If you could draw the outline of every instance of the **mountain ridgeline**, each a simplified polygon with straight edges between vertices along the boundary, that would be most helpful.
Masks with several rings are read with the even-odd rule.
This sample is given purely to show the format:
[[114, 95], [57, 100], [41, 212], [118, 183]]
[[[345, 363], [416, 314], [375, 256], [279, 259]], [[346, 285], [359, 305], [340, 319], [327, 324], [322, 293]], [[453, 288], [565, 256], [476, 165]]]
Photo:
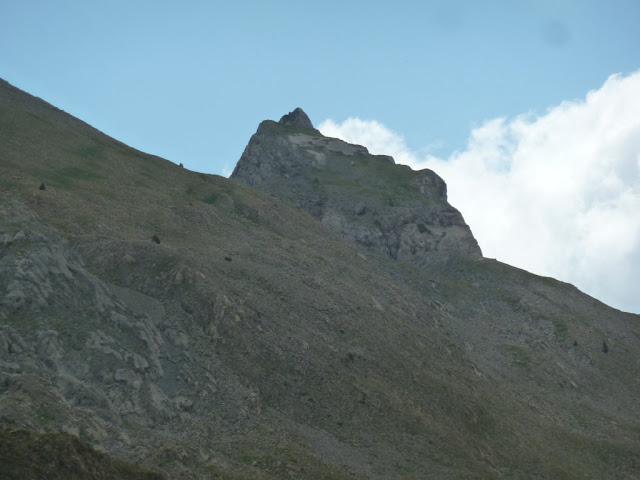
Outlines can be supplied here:
[[0, 80], [0, 478], [75, 478], [115, 478], [230, 479], [511, 479], [640, 478], [640, 317], [614, 310], [569, 285], [485, 258], [459, 212], [447, 203], [445, 183], [430, 170], [416, 172], [361, 147], [321, 135], [301, 109], [259, 125], [230, 179], [190, 171], [169, 161], [132, 149], [47, 103]]

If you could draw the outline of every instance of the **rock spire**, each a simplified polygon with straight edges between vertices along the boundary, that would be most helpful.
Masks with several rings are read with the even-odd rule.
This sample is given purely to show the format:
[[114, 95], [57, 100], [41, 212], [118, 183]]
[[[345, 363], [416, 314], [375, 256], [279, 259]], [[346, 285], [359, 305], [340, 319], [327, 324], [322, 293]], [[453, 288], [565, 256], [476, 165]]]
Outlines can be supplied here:
[[283, 116], [279, 121], [280, 124], [285, 125], [298, 127], [312, 129], [314, 128], [312, 123], [306, 113], [299, 107], [294, 110]]

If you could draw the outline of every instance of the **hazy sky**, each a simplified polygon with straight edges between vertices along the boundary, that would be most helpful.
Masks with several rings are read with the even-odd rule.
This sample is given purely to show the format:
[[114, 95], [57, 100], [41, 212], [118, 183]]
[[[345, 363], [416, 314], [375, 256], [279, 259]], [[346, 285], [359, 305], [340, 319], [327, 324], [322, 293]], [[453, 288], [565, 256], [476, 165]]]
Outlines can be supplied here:
[[18, 87], [40, 97], [138, 149], [162, 156], [193, 170], [228, 175], [261, 119], [278, 119], [300, 105], [323, 132], [356, 141], [413, 166], [433, 168], [447, 180], [452, 204], [461, 210], [487, 256], [570, 282], [617, 308], [640, 312], [640, 155], [640, 3], [636, 0], [351, 1], [304, 2], [300, 1], [149, 1], [121, 2], [0, 0], [0, 76]]

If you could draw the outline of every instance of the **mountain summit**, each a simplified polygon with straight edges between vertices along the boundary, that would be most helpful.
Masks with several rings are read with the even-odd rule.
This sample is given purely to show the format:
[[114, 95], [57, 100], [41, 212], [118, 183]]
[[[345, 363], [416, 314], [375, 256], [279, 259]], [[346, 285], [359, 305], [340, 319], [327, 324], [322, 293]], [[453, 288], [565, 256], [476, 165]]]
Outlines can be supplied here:
[[234, 180], [269, 193], [314, 216], [332, 231], [345, 239], [386, 254], [395, 259], [426, 265], [452, 255], [481, 256], [481, 250], [461, 214], [447, 202], [446, 183], [431, 170], [413, 171], [410, 167], [396, 164], [391, 156], [370, 154], [365, 147], [326, 137], [312, 127], [310, 120], [300, 108], [284, 116], [278, 123], [264, 120], [250, 140], [231, 176]]
[[293, 111], [288, 113], [281, 117], [279, 121], [280, 124], [285, 125], [303, 128], [310, 129], [314, 128], [309, 118], [305, 112], [301, 108], [297, 108]]

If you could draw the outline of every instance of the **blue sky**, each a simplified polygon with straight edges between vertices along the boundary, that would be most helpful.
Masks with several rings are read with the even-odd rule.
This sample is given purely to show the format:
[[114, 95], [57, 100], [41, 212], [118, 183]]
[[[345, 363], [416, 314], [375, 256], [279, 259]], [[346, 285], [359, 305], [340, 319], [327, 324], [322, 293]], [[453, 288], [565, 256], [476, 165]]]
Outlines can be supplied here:
[[[453, 164], [469, 169], [461, 160], [481, 133], [498, 142], [497, 157], [508, 151], [519, 153], [519, 128], [542, 129], [549, 114], [568, 104], [587, 105], [587, 93], [620, 83], [607, 83], [610, 76], [633, 77], [640, 68], [640, 2], [624, 0], [596, 1], [591, 0], [361, 1], [249, 1], [121, 2], [0, 0], [0, 76], [18, 87], [44, 99], [134, 147], [169, 159], [195, 171], [228, 175], [261, 119], [276, 119], [301, 106], [316, 125], [325, 125], [335, 136], [350, 136], [348, 121], [362, 120], [361, 135], [348, 137], [378, 149], [388, 147], [396, 156], [408, 153], [405, 163], [447, 171], [452, 203], [459, 208], [475, 232], [498, 231], [508, 245], [516, 242], [506, 234], [523, 226], [508, 225], [502, 230], [493, 227], [491, 219], [465, 211], [471, 198], [456, 193], [456, 178], [469, 190], [475, 187], [446, 169]], [[619, 307], [640, 312], [640, 303], [631, 290], [622, 298], [607, 297], [604, 279], [596, 289], [580, 284], [585, 277], [602, 275], [600, 271], [570, 270], [551, 271], [540, 262], [531, 264], [505, 254], [508, 249], [487, 234], [479, 240], [486, 254], [540, 273], [558, 276]], [[637, 133], [632, 119], [625, 151], [636, 148], [628, 139]], [[487, 181], [506, 182], [509, 178], [479, 177]], [[501, 215], [524, 215], [522, 210], [508, 212], [504, 208]], [[640, 247], [629, 252], [640, 259]], [[639, 235], [633, 223], [630, 235]], [[578, 229], [589, 229], [579, 222]]]

